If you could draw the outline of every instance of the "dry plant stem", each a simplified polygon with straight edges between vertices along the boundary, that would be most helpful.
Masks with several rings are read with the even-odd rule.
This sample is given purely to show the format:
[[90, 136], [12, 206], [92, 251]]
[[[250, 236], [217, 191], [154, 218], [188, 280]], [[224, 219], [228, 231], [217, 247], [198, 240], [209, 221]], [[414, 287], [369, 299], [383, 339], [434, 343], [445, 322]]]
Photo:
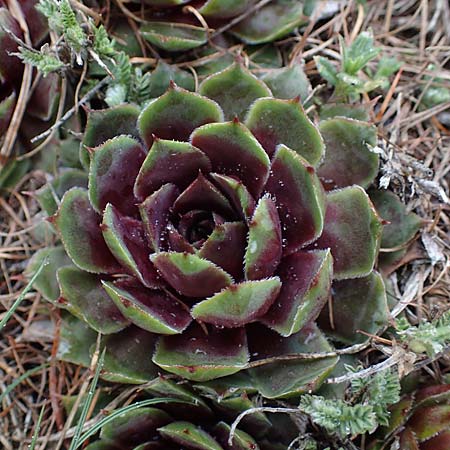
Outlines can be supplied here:
[[[62, 125], [69, 119], [70, 119], [75, 112], [75, 107], [72, 107], [62, 116], [60, 120], [56, 121], [51, 127], [44, 132], [32, 138], [31, 141], [32, 143], [37, 141], [48, 136], [56, 130]], [[86, 103], [97, 93], [106, 85], [110, 78], [109, 77], [105, 77], [95, 86], [83, 96], [78, 103], [78, 107], [83, 105]]]
[[[16, 159], [17, 161], [21, 161], [29, 158], [33, 156], [38, 153], [48, 145], [55, 135], [57, 128], [53, 128], [52, 132], [48, 135], [44, 141], [29, 152], [23, 155], [18, 156]], [[61, 82], [61, 92], [56, 118], [56, 122], [60, 121], [63, 112], [67, 91], [67, 79], [62, 77]]]
[[[24, 69], [20, 91], [14, 111], [7, 131], [4, 137], [4, 141], [0, 153], [0, 170], [4, 167], [9, 157], [15, 142], [22, 119], [25, 112], [31, 86], [32, 76], [32, 66], [28, 64], [24, 66]], [[8, 0], [8, 3], [10, 11], [19, 24], [24, 34], [25, 43], [29, 46], [32, 45], [28, 26], [22, 12], [22, 10], [17, 0]]]

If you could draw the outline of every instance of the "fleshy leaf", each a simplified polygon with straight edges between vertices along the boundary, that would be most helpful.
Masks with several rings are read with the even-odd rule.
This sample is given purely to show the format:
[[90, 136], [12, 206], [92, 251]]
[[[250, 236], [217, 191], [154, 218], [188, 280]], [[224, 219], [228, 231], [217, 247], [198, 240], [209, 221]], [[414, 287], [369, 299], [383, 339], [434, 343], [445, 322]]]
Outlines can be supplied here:
[[142, 137], [149, 149], [153, 143], [153, 136], [163, 139], [170, 139], [180, 141], [187, 141], [193, 130], [202, 125], [213, 122], [219, 122], [223, 120], [223, 113], [218, 104], [211, 100], [197, 94], [190, 92], [172, 85], [165, 94], [152, 102], [143, 110], [138, 120], [138, 124]]
[[181, 215], [196, 210], [213, 211], [225, 217], [233, 217], [233, 210], [227, 199], [222, 194], [211, 182], [206, 179], [204, 175], [200, 171], [197, 175], [196, 179], [182, 192], [173, 205], [173, 212]]
[[276, 398], [293, 396], [316, 389], [330, 372], [338, 361], [338, 357], [329, 357], [321, 359], [304, 360], [276, 361], [277, 357], [299, 353], [314, 353], [329, 352], [333, 350], [320, 331], [314, 324], [310, 324], [301, 331], [287, 338], [283, 337], [261, 325], [255, 325], [248, 332], [250, 351], [258, 359], [271, 358], [275, 361], [249, 370], [254, 381], [254, 385], [265, 398]]
[[307, 19], [303, 11], [304, 3], [297, 0], [275, 0], [257, 10], [252, 14], [239, 22], [239, 24], [231, 29], [232, 33], [247, 44], [258, 44], [275, 41], [289, 33], [302, 24], [306, 23]]
[[188, 143], [158, 139], [155, 139], [151, 148], [138, 174], [134, 188], [135, 196], [141, 201], [154, 192], [166, 183], [171, 183], [177, 186], [180, 190], [184, 190], [190, 183], [194, 181], [200, 171], [207, 174], [211, 169], [211, 165], [205, 154]]
[[102, 342], [107, 350], [105, 356], [103, 369], [101, 375], [102, 378], [108, 381], [119, 383], [141, 384], [149, 381], [155, 378], [158, 374], [159, 368], [153, 364], [151, 357], [155, 345], [156, 335], [134, 326], [130, 326], [121, 332], [106, 336]]
[[261, 192], [269, 174], [270, 161], [265, 151], [256, 139], [245, 126], [236, 121], [223, 123], [209, 124], [195, 130], [191, 137], [192, 144], [203, 151], [207, 155], [211, 162], [213, 171], [223, 175], [235, 177], [242, 181], [245, 186], [254, 197], [258, 197]]
[[379, 215], [385, 220], [391, 223], [384, 226], [381, 241], [381, 248], [390, 249], [404, 246], [412, 240], [421, 227], [423, 223], [422, 219], [414, 213], [408, 213], [406, 207], [394, 193], [386, 190], [370, 190], [369, 195]]
[[246, 279], [251, 280], [263, 279], [272, 276], [279, 264], [282, 254], [282, 237], [280, 220], [275, 203], [270, 197], [265, 196], [260, 199], [249, 225], [248, 244], [245, 255], [245, 271]]
[[59, 343], [57, 354], [58, 359], [86, 367], [89, 367], [91, 360], [91, 356], [89, 350], [93, 344], [94, 346], [98, 335], [87, 323], [77, 318], [71, 314], [63, 311], [61, 315], [62, 316]]
[[332, 256], [329, 250], [313, 252], [297, 252], [284, 258], [281, 263], [276, 273], [281, 279], [282, 287], [277, 300], [272, 306], [268, 312], [260, 321], [265, 324], [283, 336], [288, 336], [299, 331], [308, 323], [316, 319], [325, 304], [329, 298], [333, 273], [332, 268]]
[[252, 0], [229, 0], [224, 2], [223, 0], [208, 0], [199, 10], [200, 14], [207, 18], [213, 18], [222, 20], [235, 17], [242, 13], [246, 11], [248, 7], [252, 5]]
[[175, 421], [159, 429], [160, 434], [166, 439], [174, 442], [183, 447], [201, 450], [223, 450], [221, 446], [207, 433], [198, 427], [189, 422], [180, 421]]
[[158, 428], [166, 425], [172, 421], [171, 417], [165, 412], [160, 409], [147, 407], [137, 409], [125, 412], [115, 418], [103, 426], [100, 435], [101, 439], [107, 441], [112, 441], [116, 447], [123, 448], [133, 448], [143, 442], [154, 440], [155, 433]]
[[154, 287], [159, 285], [156, 270], [149, 261], [151, 249], [145, 235], [144, 227], [141, 221], [120, 214], [116, 208], [109, 203], [105, 209], [102, 225], [103, 236], [106, 243], [111, 252], [119, 262], [140, 280], [144, 284], [149, 287]]
[[139, 133], [137, 127], [137, 121], [140, 111], [138, 107], [129, 104], [125, 104], [101, 110], [93, 110], [89, 111], [85, 130], [80, 150], [80, 158], [85, 168], [89, 168], [89, 155], [86, 148], [95, 148], [112, 138], [119, 135], [127, 135], [139, 138]]
[[161, 376], [146, 384], [145, 390], [154, 396], [163, 397], [167, 397], [179, 400], [179, 402], [168, 403], [164, 406], [164, 410], [174, 414], [177, 418], [192, 418], [194, 414], [197, 419], [209, 419], [213, 416], [213, 412], [204, 400], [190, 389], [187, 385], [168, 379], [163, 376]]
[[323, 120], [330, 119], [336, 117], [345, 117], [356, 120], [366, 122], [369, 120], [369, 115], [367, 109], [364, 105], [341, 103], [328, 103], [321, 106], [320, 111], [320, 119]]
[[186, 253], [168, 252], [162, 252], [151, 256], [152, 261], [164, 279], [179, 293], [188, 297], [204, 297], [212, 295], [233, 282], [231, 276], [222, 269], [211, 262], [194, 255]]
[[136, 200], [133, 194], [133, 187], [137, 175], [146, 155], [140, 144], [134, 139], [128, 136], [121, 135], [109, 140], [100, 146], [94, 149], [91, 160], [89, 175], [89, 196], [91, 203], [98, 212], [102, 212], [108, 203], [112, 203], [122, 214], [129, 215], [133, 215], [136, 211]]
[[272, 156], [279, 144], [283, 144], [297, 153], [315, 167], [322, 158], [324, 150], [324, 143], [318, 130], [308, 118], [298, 100], [299, 99], [287, 100], [283, 100], [268, 98], [257, 100], [252, 106], [246, 119], [246, 124], [270, 156]]
[[221, 72], [211, 75], [202, 82], [199, 88], [200, 94], [204, 95], [216, 101], [222, 107], [226, 120], [230, 120], [237, 116], [242, 121], [248, 109], [255, 100], [261, 97], [269, 97], [272, 95], [269, 88], [263, 82], [259, 80], [247, 69], [239, 63], [235, 63]]
[[337, 117], [320, 122], [319, 128], [324, 139], [326, 148], [325, 157], [318, 170], [318, 174], [327, 190], [335, 189], [357, 184], [366, 188], [372, 183], [378, 172], [379, 156], [369, 148], [376, 145], [376, 128], [368, 123], [342, 117]]
[[[47, 184], [34, 193], [42, 209], [49, 215], [55, 214], [58, 208], [57, 201], [59, 199], [63, 196], [66, 191], [73, 187], [83, 187], [87, 188], [88, 184], [88, 179], [86, 174], [84, 171], [73, 169], [75, 170], [68, 170], [63, 172], [50, 183]], [[54, 198], [56, 193], [56, 199]]]
[[321, 234], [323, 227], [325, 206], [322, 188], [313, 168], [299, 155], [285, 146], [280, 144], [273, 158], [271, 174], [265, 188], [275, 199], [282, 227], [284, 254], [291, 253], [313, 241]]
[[193, 26], [188, 24], [169, 22], [160, 22], [155, 21], [146, 23], [140, 27], [140, 34], [149, 42], [157, 47], [170, 52], [180, 51], [184, 51], [201, 46], [207, 42], [207, 30], [202, 27]]
[[69, 256], [78, 267], [89, 272], [98, 273], [115, 273], [120, 271], [120, 267], [109, 250], [104, 240], [100, 227], [101, 216], [93, 209], [89, 201], [88, 193], [85, 189], [79, 188], [73, 188], [65, 193], [56, 216], [53, 216], [53, 220], [59, 232], [66, 251]]
[[[419, 444], [413, 432], [410, 428], [406, 427], [404, 431], [401, 433], [399, 441], [399, 449], [402, 450], [420, 450], [419, 448]], [[429, 449], [426, 450], [438, 450], [434, 446]]]
[[194, 325], [181, 335], [166, 336], [160, 337], [153, 359], [154, 363], [169, 372], [174, 373], [190, 380], [199, 381], [206, 381], [238, 372], [244, 368], [249, 358], [245, 333], [243, 328], [228, 330], [210, 329], [207, 335], [198, 325]]
[[379, 248], [382, 229], [381, 221], [364, 190], [358, 186], [353, 186], [331, 192], [327, 196], [327, 207], [325, 217], [325, 223], [322, 235], [311, 247], [317, 249], [331, 248], [334, 264], [334, 279], [340, 279], [353, 278], [368, 275], [373, 268]]
[[412, 429], [417, 439], [421, 442], [431, 438], [441, 432], [445, 431], [449, 431], [450, 421], [450, 404], [445, 404], [441, 405], [437, 405], [425, 407], [421, 407], [416, 410], [408, 422], [408, 426]]
[[261, 77], [271, 90], [275, 98], [288, 100], [299, 97], [303, 103], [308, 96], [311, 90], [311, 86], [307, 77], [300, 63], [296, 63], [289, 67], [285, 67], [268, 71], [269, 72]]
[[189, 91], [195, 91], [195, 82], [192, 74], [184, 70], [179, 69], [174, 65], [170, 65], [166, 63], [161, 59], [160, 59], [157, 64], [155, 69], [151, 72], [149, 98], [155, 98], [164, 94], [170, 85], [170, 81], [174, 81], [179, 86]]
[[444, 431], [439, 434], [428, 440], [420, 444], [420, 450], [448, 450], [450, 447], [450, 431]]
[[[388, 309], [385, 288], [382, 278], [378, 273], [374, 272], [365, 277], [334, 282], [333, 284], [332, 305], [332, 315], [327, 306], [323, 309], [320, 318], [320, 325], [322, 329], [339, 341], [349, 344], [353, 344], [365, 342], [369, 339], [368, 335], [359, 332], [360, 330], [371, 335], [376, 334], [379, 329], [387, 323], [388, 315]], [[332, 325], [329, 322], [330, 315], [332, 318]]]
[[27, 266], [25, 274], [26, 278], [30, 279], [39, 268], [44, 261], [47, 261], [41, 272], [35, 280], [33, 286], [45, 299], [52, 302], [56, 302], [60, 295], [60, 291], [56, 276], [56, 272], [60, 267], [67, 266], [71, 266], [72, 262], [65, 252], [62, 246], [44, 248], [37, 251], [31, 258]]
[[167, 227], [171, 208], [179, 194], [178, 188], [172, 184], [164, 184], [161, 188], [146, 199], [139, 207], [141, 216], [147, 235], [147, 237], [152, 246], [155, 251], [159, 251], [161, 247], [165, 247], [168, 245], [164, 245], [166, 239]]
[[246, 243], [246, 226], [241, 222], [226, 222], [216, 227], [198, 252], [199, 257], [209, 260], [223, 269], [232, 276], [235, 280], [239, 280], [243, 278], [243, 265], [244, 251]]
[[110, 297], [114, 302], [122, 313], [126, 317], [137, 326], [150, 332], [161, 334], [175, 334], [180, 333], [190, 324], [191, 320], [189, 312], [176, 300], [163, 291], [147, 289], [141, 286], [125, 281], [116, 281], [115, 283], [107, 282], [103, 282], [103, 286]]
[[278, 277], [254, 281], [248, 281], [229, 286], [217, 294], [195, 305], [191, 311], [192, 316], [199, 321], [212, 324], [219, 327], [233, 328], [243, 326], [250, 322], [254, 321], [265, 314], [276, 299], [281, 287], [281, 283]]
[[227, 196], [233, 206], [241, 218], [248, 220], [252, 216], [255, 206], [255, 200], [241, 181], [229, 176], [213, 173], [211, 173], [210, 176], [223, 193]]
[[86, 322], [92, 329], [103, 334], [108, 334], [115, 333], [123, 329], [129, 324], [128, 320], [124, 317], [105, 291], [102, 286], [101, 281], [98, 275], [88, 273], [75, 267], [61, 267], [57, 273], [57, 277], [61, 291], [60, 303], [73, 314]]
[[255, 440], [248, 434], [242, 431], [243, 430], [236, 429], [233, 438], [231, 447], [229, 446], [228, 441], [230, 435], [231, 427], [224, 422], [220, 422], [214, 427], [213, 431], [214, 435], [223, 448], [234, 450], [259, 450], [260, 448]]

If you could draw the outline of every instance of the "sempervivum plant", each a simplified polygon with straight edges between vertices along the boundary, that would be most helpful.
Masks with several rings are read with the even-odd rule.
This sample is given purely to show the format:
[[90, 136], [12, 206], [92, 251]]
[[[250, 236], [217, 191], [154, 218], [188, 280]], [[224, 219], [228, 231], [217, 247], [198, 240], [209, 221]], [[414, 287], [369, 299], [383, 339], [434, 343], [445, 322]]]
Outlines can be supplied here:
[[[343, 343], [363, 342], [366, 338], [359, 330], [374, 334], [386, 320], [386, 296], [381, 276], [373, 271], [383, 226], [364, 189], [377, 175], [378, 156], [368, 148], [375, 143], [375, 130], [367, 123], [341, 117], [324, 120], [318, 129], [306, 116], [298, 99], [284, 100], [273, 98], [267, 86], [238, 64], [203, 81], [198, 95], [173, 86], [141, 111], [129, 104], [90, 114], [83, 142], [89, 153], [89, 183], [88, 188], [72, 188], [66, 192], [52, 221], [74, 266], [61, 267], [57, 273], [60, 292], [49, 299], [73, 313], [98, 332], [108, 335], [106, 345], [114, 354], [115, 367], [125, 371], [134, 364], [147, 363], [192, 380], [206, 381], [248, 369], [254, 385], [267, 397], [291, 395], [314, 386], [333, 368], [337, 358], [329, 354], [314, 360], [292, 358], [299, 353], [332, 351], [330, 346], [314, 321], [327, 303], [333, 308], [321, 317], [321, 327]], [[147, 376], [133, 374], [118, 379], [135, 382], [144, 382]], [[60, 266], [69, 261], [58, 251]]]
[[425, 387], [406, 395], [395, 405], [391, 409], [391, 418], [389, 426], [377, 432], [380, 441], [369, 447], [373, 450], [383, 448], [388, 444], [395, 440], [394, 446], [400, 450], [448, 450], [450, 446], [450, 384], [445, 384]]
[[[97, 440], [91, 441], [86, 450], [136, 450], [181, 449], [216, 450], [227, 449], [246, 450], [250, 449], [257, 450], [261, 448], [269, 450], [285, 449], [296, 436], [296, 427], [288, 417], [271, 416], [261, 412], [248, 416], [242, 421], [233, 436], [231, 446], [229, 442], [232, 422], [242, 411], [255, 406], [250, 398], [233, 395], [224, 395], [219, 404], [185, 386], [163, 378], [157, 378], [149, 383], [145, 389], [153, 398], [145, 399], [149, 404], [144, 407], [132, 409], [133, 405], [118, 411], [112, 411], [107, 418], [108, 422], [102, 427]], [[280, 420], [285, 428], [281, 432], [274, 424], [280, 425]]]
[[[275, 0], [256, 8], [257, 0], [204, 0], [199, 2], [190, 0], [146, 0], [145, 21], [141, 28], [142, 36], [157, 47], [167, 51], [185, 51], [207, 43], [210, 31], [220, 28], [236, 18], [242, 15], [241, 19], [229, 30], [232, 34], [247, 44], [259, 44], [273, 41], [287, 35], [297, 27], [307, 22], [308, 16], [312, 11], [314, 1], [284, 0]], [[199, 23], [199, 15], [203, 17]]]

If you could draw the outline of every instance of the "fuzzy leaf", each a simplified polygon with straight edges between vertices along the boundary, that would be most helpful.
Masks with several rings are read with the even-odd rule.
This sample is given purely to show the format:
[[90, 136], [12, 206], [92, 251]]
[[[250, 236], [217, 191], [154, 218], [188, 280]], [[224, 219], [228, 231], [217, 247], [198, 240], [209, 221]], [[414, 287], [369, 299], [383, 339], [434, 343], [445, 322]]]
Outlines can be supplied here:
[[233, 217], [233, 211], [228, 201], [216, 187], [211, 182], [206, 179], [204, 175], [200, 172], [197, 175], [196, 179], [182, 192], [173, 205], [173, 212], [180, 215], [191, 212], [196, 210], [201, 211], [212, 211], [217, 213], [224, 217]]
[[136, 325], [147, 331], [159, 334], [175, 334], [180, 333], [188, 326], [191, 321], [190, 315], [180, 304], [180, 303], [163, 291], [147, 289], [137, 284], [130, 283], [126, 281], [107, 282], [103, 282], [103, 286], [110, 297], [114, 302], [122, 313], [127, 318]]
[[140, 31], [141, 35], [149, 42], [157, 47], [169, 52], [184, 51], [201, 46], [207, 42], [207, 30], [202, 27], [193, 26], [188, 24], [169, 22], [162, 22], [150, 21], [141, 26]]
[[95, 148], [102, 144], [106, 141], [120, 135], [128, 135], [136, 138], [140, 137], [137, 128], [137, 121], [139, 114], [139, 108], [133, 105], [125, 104], [110, 108], [101, 110], [89, 110], [88, 117], [84, 134], [80, 150], [80, 158], [85, 168], [89, 168], [89, 155], [86, 148]]
[[60, 267], [72, 265], [72, 261], [67, 255], [63, 247], [59, 246], [55, 247], [51, 247], [38, 250], [31, 258], [27, 266], [25, 274], [26, 278], [30, 279], [46, 259], [47, 263], [43, 268], [38, 276], [35, 280], [33, 285], [44, 298], [52, 303], [57, 301], [60, 296], [60, 289], [56, 277], [56, 272]]
[[242, 13], [246, 11], [248, 7], [252, 5], [252, 0], [229, 0], [224, 2], [223, 0], [208, 0], [199, 10], [200, 14], [207, 18], [213, 18], [222, 20], [235, 17]]
[[223, 123], [211, 124], [206, 125], [195, 130], [191, 137], [191, 141], [194, 146], [200, 149], [207, 155], [211, 162], [213, 172], [239, 178], [253, 196], [258, 197], [261, 192], [269, 174], [270, 161], [266, 153], [259, 143], [244, 125], [237, 121]]
[[384, 226], [382, 234], [381, 247], [388, 249], [403, 246], [411, 241], [424, 223], [420, 217], [413, 213], [408, 213], [406, 207], [394, 193], [386, 190], [372, 190], [368, 193], [379, 215], [385, 220], [391, 223]]
[[92, 208], [88, 198], [88, 193], [85, 189], [79, 188], [73, 188], [65, 193], [56, 216], [53, 216], [53, 221], [57, 228], [66, 251], [69, 256], [78, 267], [89, 272], [98, 273], [115, 273], [120, 271], [120, 267], [109, 250], [104, 240], [100, 227], [101, 216]]
[[329, 298], [333, 273], [332, 268], [332, 256], [329, 250], [313, 252], [297, 252], [282, 259], [280, 266], [277, 271], [282, 283], [282, 287], [277, 300], [272, 306], [266, 315], [260, 321], [283, 336], [289, 336], [299, 331], [308, 323], [316, 319], [325, 304]]
[[172, 252], [163, 252], [152, 255], [151, 259], [163, 278], [176, 290], [183, 295], [190, 297], [205, 297], [214, 294], [233, 282], [231, 276], [211, 262], [192, 254]]
[[141, 216], [148, 239], [153, 249], [157, 252], [162, 248], [167, 247], [166, 240], [167, 227], [172, 206], [179, 194], [178, 188], [172, 184], [169, 183], [164, 185], [158, 190], [148, 197], [139, 207]]
[[273, 358], [274, 362], [248, 370], [254, 381], [254, 385], [265, 398], [275, 398], [295, 396], [308, 391], [316, 389], [337, 363], [337, 357], [310, 360], [276, 361], [277, 357], [290, 354], [309, 352], [328, 352], [332, 350], [326, 339], [315, 325], [310, 324], [300, 332], [284, 338], [262, 326], [254, 325], [248, 334], [250, 351], [252, 355], [257, 355], [257, 359], [268, 358]]
[[142, 112], [138, 121], [138, 125], [143, 139], [149, 149], [153, 143], [153, 135], [163, 139], [170, 139], [180, 141], [187, 141], [192, 131], [202, 125], [213, 122], [219, 122], [223, 120], [223, 114], [219, 106], [213, 101], [194, 93], [191, 93], [175, 86], [171, 86], [165, 94], [149, 104]]
[[268, 99], [258, 99], [252, 106], [246, 119], [246, 124], [270, 156], [272, 156], [279, 144], [283, 144], [296, 152], [314, 166], [316, 166], [322, 158], [324, 151], [324, 144], [318, 130], [309, 119], [306, 115], [302, 107], [297, 99], [290, 100]]
[[133, 215], [136, 211], [136, 200], [133, 194], [133, 188], [136, 177], [145, 158], [145, 153], [142, 147], [135, 139], [122, 135], [109, 140], [94, 150], [91, 160], [89, 175], [89, 196], [91, 203], [98, 212], [102, 212], [107, 204], [112, 203], [123, 215]]
[[187, 71], [179, 69], [174, 65], [170, 65], [166, 63], [161, 59], [160, 59], [157, 64], [155, 69], [151, 72], [149, 98], [155, 98], [164, 94], [170, 85], [170, 81], [174, 81], [179, 86], [189, 91], [195, 91], [195, 83], [192, 74]]
[[370, 337], [365, 334], [359, 333], [360, 330], [370, 334], [376, 334], [379, 329], [387, 323], [388, 315], [388, 311], [385, 287], [381, 276], [377, 272], [373, 272], [365, 277], [334, 282], [333, 286], [332, 303], [333, 311], [332, 315], [333, 319], [333, 325], [328, 324], [329, 316], [328, 305], [323, 310], [320, 317], [320, 325], [322, 329], [339, 341], [350, 345], [367, 341]]
[[97, 275], [88, 273], [75, 267], [62, 267], [57, 272], [57, 277], [61, 291], [61, 295], [59, 303], [73, 314], [87, 323], [91, 328], [100, 333], [105, 334], [115, 333], [125, 328], [129, 323], [127, 319], [119, 311], [103, 288], [100, 279]]
[[154, 363], [169, 372], [174, 373], [190, 380], [199, 381], [206, 381], [238, 372], [244, 368], [249, 358], [245, 331], [241, 328], [230, 330], [210, 329], [208, 335], [197, 325], [190, 328], [181, 335], [167, 336], [160, 337], [153, 359]]
[[144, 227], [141, 221], [120, 214], [116, 208], [109, 203], [105, 209], [102, 225], [102, 231], [104, 239], [111, 252], [120, 263], [134, 275], [145, 285], [149, 287], [159, 286], [158, 277], [155, 269], [149, 261], [151, 250], [145, 235]]
[[105, 355], [104, 364], [101, 376], [105, 380], [117, 383], [141, 384], [149, 381], [155, 378], [158, 374], [159, 368], [152, 363], [151, 356], [155, 345], [156, 335], [134, 326], [130, 326], [121, 332], [106, 336], [102, 343], [107, 350]]
[[229, 425], [224, 422], [220, 422], [214, 427], [213, 431], [214, 435], [223, 448], [234, 450], [259, 450], [260, 448], [256, 441], [248, 434], [239, 429], [235, 430], [231, 446], [229, 446], [228, 441], [230, 435], [231, 429]]
[[421, 442], [431, 438], [441, 432], [449, 430], [450, 422], [450, 404], [444, 404], [442, 405], [437, 405], [418, 408], [408, 422], [408, 426], [412, 429], [417, 439]]
[[278, 277], [255, 281], [247, 281], [239, 284], [231, 285], [217, 294], [195, 305], [191, 311], [192, 316], [199, 321], [212, 324], [216, 326], [230, 328], [240, 327], [250, 322], [257, 320], [260, 316], [264, 315], [275, 300], [281, 288], [281, 283]]
[[173, 422], [159, 429], [160, 434], [166, 439], [187, 448], [191, 448], [201, 450], [223, 450], [221, 446], [207, 433], [196, 426], [189, 422], [177, 421], [179, 422]]
[[321, 234], [323, 228], [325, 205], [321, 186], [313, 168], [304, 159], [284, 145], [280, 145], [277, 150], [272, 160], [272, 169], [265, 190], [275, 198], [282, 227], [284, 254], [291, 253], [313, 241]]
[[100, 434], [102, 440], [113, 442], [116, 447], [123, 448], [133, 448], [141, 443], [153, 440], [157, 429], [170, 423], [172, 419], [166, 412], [156, 408], [146, 407], [125, 412], [104, 425]]
[[327, 207], [325, 217], [325, 223], [322, 235], [311, 247], [315, 249], [322, 249], [331, 248], [334, 262], [334, 279], [340, 279], [353, 278], [367, 275], [372, 271], [378, 252], [382, 229], [381, 221], [364, 190], [358, 186], [353, 186], [331, 192], [327, 196]]
[[269, 88], [263, 82], [259, 80], [247, 69], [239, 63], [236, 63], [221, 72], [212, 75], [204, 80], [199, 87], [200, 94], [204, 95], [216, 101], [222, 107], [226, 120], [231, 120], [236, 117], [243, 120], [248, 109], [255, 100], [261, 97], [269, 97], [272, 95]]
[[265, 196], [260, 199], [249, 225], [248, 244], [245, 255], [245, 271], [246, 279], [253, 280], [263, 279], [272, 276], [279, 264], [282, 254], [282, 237], [280, 220], [275, 203], [270, 197]]
[[318, 170], [318, 174], [327, 190], [358, 184], [367, 188], [373, 181], [378, 172], [379, 156], [370, 150], [376, 143], [376, 128], [366, 123], [347, 118], [338, 117], [322, 121], [320, 125], [320, 130], [325, 142], [326, 149], [325, 158]]
[[299, 97], [303, 103], [309, 95], [311, 88], [310, 82], [305, 74], [302, 66], [299, 62], [289, 67], [284, 67], [280, 69], [271, 70], [261, 78], [271, 90], [275, 98], [288, 100]]
[[252, 14], [239, 22], [239, 24], [231, 29], [231, 32], [247, 44], [259, 44], [274, 41], [288, 34], [297, 27], [305, 23], [307, 19], [303, 12], [304, 3], [297, 0], [275, 0], [257, 10]]
[[238, 212], [240, 217], [244, 219], [249, 220], [254, 211], [255, 205], [255, 201], [245, 186], [241, 181], [229, 176], [219, 174], [215, 173], [211, 173], [210, 176], [214, 182], [227, 197], [236, 211]]
[[209, 160], [205, 154], [188, 143], [165, 140], [155, 139], [151, 148], [146, 158], [141, 167], [134, 186], [134, 192], [137, 198], [141, 201], [161, 187], [163, 184], [172, 183], [183, 191], [190, 183], [194, 181], [200, 171], [204, 173], [209, 173], [211, 169], [211, 165]]
[[246, 242], [246, 226], [241, 222], [227, 222], [217, 226], [202, 246], [198, 253], [199, 257], [209, 260], [223, 269], [228, 273], [236, 280], [241, 280], [243, 277], [243, 265], [244, 253]]

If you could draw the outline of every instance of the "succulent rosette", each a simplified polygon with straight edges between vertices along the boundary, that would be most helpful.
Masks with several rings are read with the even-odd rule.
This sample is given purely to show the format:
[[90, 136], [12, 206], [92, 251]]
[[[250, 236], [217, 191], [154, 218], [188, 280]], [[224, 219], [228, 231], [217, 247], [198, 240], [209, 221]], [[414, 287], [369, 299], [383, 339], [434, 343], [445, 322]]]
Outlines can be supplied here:
[[141, 111], [129, 104], [91, 113], [84, 134], [82, 157], [89, 169], [88, 189], [77, 187], [67, 190], [53, 219], [69, 260], [62, 249], [54, 251], [61, 267], [57, 273], [59, 292], [45, 280], [48, 298], [74, 314], [92, 329], [105, 335], [106, 346], [115, 354], [110, 359], [128, 375], [108, 378], [141, 383], [149, 377], [137, 366], [149, 364], [191, 380], [206, 381], [247, 370], [258, 390], [270, 398], [293, 395], [320, 383], [338, 360], [332, 355], [316, 359], [294, 359], [291, 355], [332, 351], [330, 344], [314, 322], [321, 312], [320, 327], [336, 340], [345, 343], [363, 342], [368, 337], [360, 332], [375, 333], [386, 321], [387, 312], [384, 282], [374, 269], [383, 225], [364, 189], [377, 176], [378, 156], [367, 145], [374, 145], [375, 129], [367, 123], [343, 117], [327, 119], [317, 128], [307, 117], [298, 99], [284, 100], [273, 98], [269, 88], [238, 63], [206, 79], [195, 94], [173, 85]]
[[[210, 450], [234, 449], [238, 450], [259, 449], [273, 450], [286, 449], [291, 441], [296, 438], [297, 428], [287, 415], [281, 417], [258, 412], [243, 419], [235, 432], [230, 445], [229, 440], [231, 429], [231, 424], [241, 412], [257, 405], [250, 397], [223, 392], [219, 402], [213, 392], [206, 396], [185, 385], [178, 384], [173, 381], [160, 377], [147, 384], [146, 391], [153, 398], [140, 397], [140, 401], [150, 401], [147, 406], [123, 412], [111, 411], [116, 416], [102, 427], [97, 440], [93, 440], [86, 448], [90, 450], [130, 450], [187, 449]], [[71, 406], [76, 398], [65, 399], [66, 406]], [[281, 423], [284, 428], [280, 430]]]
[[377, 433], [377, 439], [369, 448], [376, 450], [394, 441], [396, 446], [400, 450], [448, 450], [450, 446], [450, 384], [444, 384], [424, 387], [406, 395], [396, 404], [391, 407], [391, 418], [389, 426], [380, 429]]
[[[225, 25], [236, 38], [248, 44], [260, 44], [270, 42], [285, 36], [301, 25], [306, 23], [314, 5], [315, 1], [283, 0], [275, 0], [256, 8], [257, 0], [209, 0], [205, 1], [177, 0], [147, 0], [143, 3], [148, 5], [144, 16], [145, 20], [140, 29], [142, 36], [152, 44], [160, 49], [171, 52], [185, 51], [207, 44], [211, 30], [218, 29]], [[239, 16], [243, 17], [231, 28], [228, 23]], [[199, 22], [199, 15], [203, 18]]]

